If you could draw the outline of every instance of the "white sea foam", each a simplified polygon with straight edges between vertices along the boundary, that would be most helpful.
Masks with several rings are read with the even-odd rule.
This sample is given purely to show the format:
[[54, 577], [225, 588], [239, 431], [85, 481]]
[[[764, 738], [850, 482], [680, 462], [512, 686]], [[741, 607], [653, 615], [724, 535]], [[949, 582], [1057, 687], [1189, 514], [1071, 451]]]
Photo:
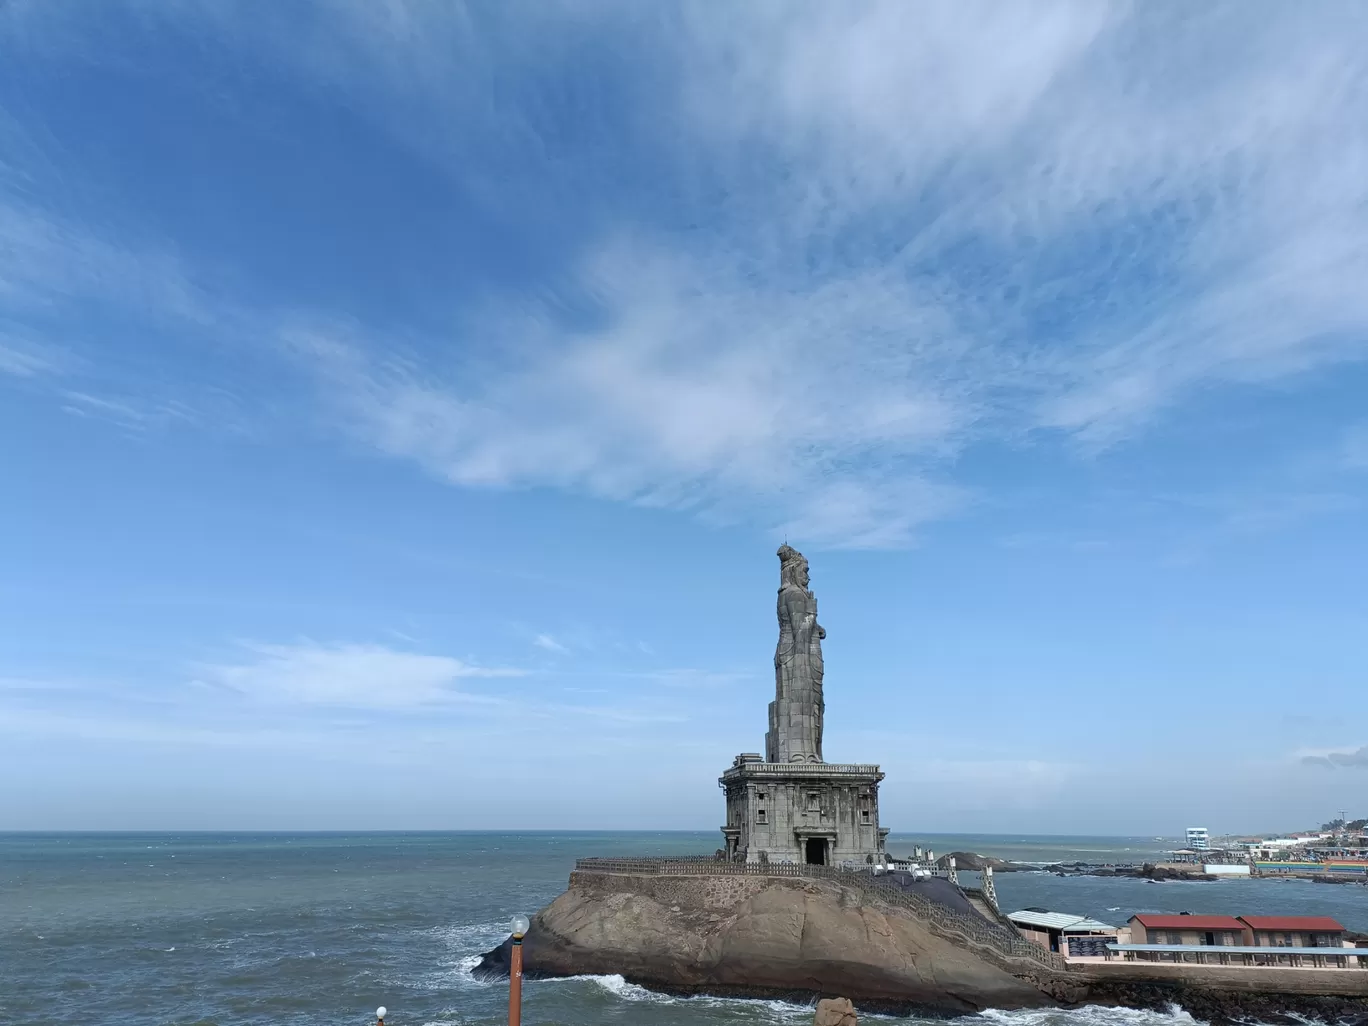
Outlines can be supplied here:
[[1000, 1026], [1089, 1026], [1190, 1026], [1200, 1022], [1176, 1005], [1171, 1005], [1164, 1011], [1096, 1005], [1066, 1010], [1052, 1009], [1027, 1009], [1008, 1011], [991, 1009], [977, 1015], [965, 1017], [960, 1022], [987, 1022]]
[[[529, 989], [587, 986], [603, 998], [630, 1005], [679, 1006], [715, 1011], [722, 1020], [739, 1019], [768, 1026], [803, 1026], [811, 1021], [813, 1003], [800, 1004], [781, 1000], [668, 995], [628, 982], [622, 975], [585, 975], [526, 981]], [[1071, 1009], [990, 1010], [952, 1020], [953, 1026], [1206, 1026], [1175, 1005], [1164, 1011], [1104, 1006], [1087, 1006]], [[472, 973], [485, 953], [507, 937], [507, 923], [501, 921], [441, 926], [422, 930], [447, 951], [450, 959], [439, 970], [423, 974], [422, 978], [404, 982], [431, 990], [468, 990], [507, 987], [504, 981], [476, 979]], [[942, 1024], [946, 1021], [914, 1018], [896, 1018], [903, 1024]], [[454, 1019], [434, 1019], [424, 1026], [446, 1026], [462, 1017], [453, 1012]], [[861, 1013], [861, 1018], [893, 1021], [895, 1017]], [[1305, 1026], [1326, 1026], [1317, 1020], [1295, 1018]]]
[[675, 1004], [679, 999], [672, 996], [652, 991], [635, 984], [628, 983], [621, 974], [612, 975], [578, 975], [547, 980], [529, 981], [534, 984], [557, 984], [577, 982], [585, 982], [597, 987], [622, 1000], [663, 1004]]
[[508, 936], [508, 925], [504, 921], [479, 923], [446, 925], [426, 929], [419, 932], [432, 939], [447, 952], [441, 968], [404, 982], [410, 985], [427, 990], [460, 989], [482, 989], [494, 986], [493, 982], [476, 978], [471, 972], [479, 963], [483, 954], [502, 942]]
[[753, 1021], [759, 1012], [763, 1021], [780, 1023], [809, 1022], [813, 1013], [813, 1004], [798, 1004], [779, 1000], [718, 997], [709, 995], [677, 996], [654, 991], [627, 981], [619, 974], [599, 975], [586, 974], [542, 980], [529, 981], [529, 986], [555, 986], [575, 983], [588, 984], [619, 1000], [635, 1003], [648, 1003], [658, 1005], [681, 1005], [709, 1009], [745, 1011]]

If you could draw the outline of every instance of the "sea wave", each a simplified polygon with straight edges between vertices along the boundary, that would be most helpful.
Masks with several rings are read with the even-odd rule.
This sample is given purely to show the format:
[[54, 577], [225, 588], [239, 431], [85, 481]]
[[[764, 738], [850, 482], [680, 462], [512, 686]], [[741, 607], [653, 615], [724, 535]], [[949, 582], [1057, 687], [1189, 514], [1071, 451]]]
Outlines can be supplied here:
[[1164, 1011], [1101, 1005], [1090, 1005], [1067, 1010], [1055, 1009], [986, 1010], [976, 1015], [963, 1017], [959, 1022], [980, 1024], [989, 1023], [999, 1026], [1190, 1026], [1201, 1022], [1176, 1005], [1171, 1005]]
[[446, 925], [426, 928], [417, 932], [435, 942], [444, 952], [438, 968], [429, 970], [403, 982], [423, 990], [438, 990], [454, 988], [461, 990], [485, 989], [495, 985], [490, 981], [480, 979], [472, 974], [483, 954], [500, 944], [508, 936], [508, 924], [502, 921]]
[[655, 991], [627, 981], [619, 974], [597, 975], [584, 974], [557, 978], [529, 981], [529, 987], [555, 986], [574, 983], [587, 984], [608, 997], [628, 1002], [661, 1005], [682, 1005], [695, 1008], [742, 1013], [753, 1022], [757, 1012], [763, 1013], [763, 1021], [779, 1023], [810, 1022], [814, 1007], [812, 1003], [801, 1004], [774, 999], [729, 998], [706, 995], [677, 996]]

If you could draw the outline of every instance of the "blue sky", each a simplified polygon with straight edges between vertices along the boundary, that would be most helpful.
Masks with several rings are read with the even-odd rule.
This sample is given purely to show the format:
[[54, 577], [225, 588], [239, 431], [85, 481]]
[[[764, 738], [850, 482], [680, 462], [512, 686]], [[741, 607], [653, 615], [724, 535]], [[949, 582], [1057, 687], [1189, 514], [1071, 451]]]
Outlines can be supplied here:
[[9, 1], [0, 10], [0, 790], [0, 828], [715, 827], [723, 813], [715, 778], [737, 752], [760, 750], [773, 683], [775, 548], [785, 537], [808, 554], [827, 632], [828, 757], [884, 765], [883, 821], [896, 830], [1116, 833], [1294, 829], [1361, 806], [1368, 767], [1368, 361], [1368, 15], [1361, 5], [836, 4], [663, 5], [320, 0], [244, 6], [215, 0]]

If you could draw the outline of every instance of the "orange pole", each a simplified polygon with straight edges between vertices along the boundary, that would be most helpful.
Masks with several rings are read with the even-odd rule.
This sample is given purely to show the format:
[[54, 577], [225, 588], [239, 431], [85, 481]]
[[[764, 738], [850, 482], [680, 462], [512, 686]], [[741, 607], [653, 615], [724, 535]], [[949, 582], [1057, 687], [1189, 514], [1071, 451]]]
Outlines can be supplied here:
[[521, 1020], [521, 996], [523, 971], [522, 966], [522, 938], [514, 935], [511, 946], [510, 972], [509, 1016], [508, 1020], [509, 1026], [520, 1026]]

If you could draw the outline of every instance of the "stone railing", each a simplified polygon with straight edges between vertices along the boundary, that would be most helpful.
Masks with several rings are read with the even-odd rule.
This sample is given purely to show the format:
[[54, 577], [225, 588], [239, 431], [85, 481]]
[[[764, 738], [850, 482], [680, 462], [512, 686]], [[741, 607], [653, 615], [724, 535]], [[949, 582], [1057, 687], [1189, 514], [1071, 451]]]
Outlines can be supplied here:
[[750, 762], [728, 768], [727, 772], [744, 770], [747, 775], [769, 775], [786, 776], [801, 775], [824, 776], [845, 774], [866, 775], [874, 775], [880, 773], [877, 764], [794, 763], [776, 763]]
[[729, 862], [710, 856], [682, 858], [674, 857], [642, 858], [583, 858], [576, 861], [575, 872], [629, 875], [690, 876], [733, 875], [779, 878], [805, 878], [828, 879], [883, 901], [910, 910], [940, 937], [972, 950], [991, 963], [1018, 975], [1043, 969], [1054, 972], [1068, 971], [1064, 958], [1025, 939], [1014, 929], [976, 914], [970, 915], [917, 893], [903, 890], [882, 875], [875, 875], [868, 870], [806, 864]]

